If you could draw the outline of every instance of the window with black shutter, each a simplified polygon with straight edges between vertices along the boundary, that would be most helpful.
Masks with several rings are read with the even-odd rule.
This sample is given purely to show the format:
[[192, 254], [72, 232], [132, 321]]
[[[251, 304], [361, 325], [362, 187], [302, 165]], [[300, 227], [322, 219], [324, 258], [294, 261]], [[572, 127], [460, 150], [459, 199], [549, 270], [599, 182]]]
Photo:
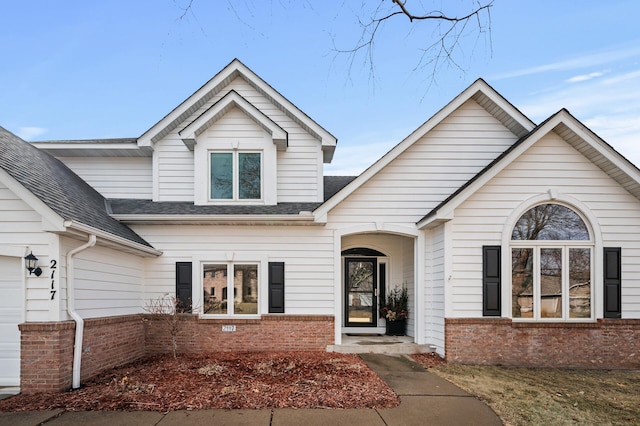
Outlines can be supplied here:
[[621, 318], [621, 248], [604, 247], [604, 318]]
[[269, 262], [268, 266], [269, 272], [268, 282], [269, 304], [269, 313], [285, 313], [285, 293], [284, 262]]
[[483, 316], [501, 316], [501, 246], [483, 246]]
[[192, 296], [192, 262], [176, 262], [176, 298], [180, 308], [181, 308], [186, 312], [191, 312]]

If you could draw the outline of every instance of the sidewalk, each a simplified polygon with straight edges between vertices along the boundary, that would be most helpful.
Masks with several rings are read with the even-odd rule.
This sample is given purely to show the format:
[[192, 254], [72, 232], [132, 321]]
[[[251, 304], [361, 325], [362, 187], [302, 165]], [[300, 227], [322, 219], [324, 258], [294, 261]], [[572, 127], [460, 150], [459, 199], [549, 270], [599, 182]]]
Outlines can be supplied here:
[[353, 426], [404, 425], [502, 425], [501, 421], [491, 409], [479, 400], [406, 358], [375, 354], [361, 354], [362, 359], [400, 396], [401, 406], [391, 409], [353, 409], [349, 410], [315, 409], [212, 410], [192, 411], [178, 411], [165, 414], [157, 412], [139, 411], [103, 411], [65, 412], [61, 410], [21, 413], [0, 413], [0, 425], [23, 426], [33, 426], [45, 423], [49, 426], [70, 425], [90, 425], [103, 426], [133, 425], [182, 426], [206, 424], [225, 425], [302, 425], [306, 426], [345, 425]]

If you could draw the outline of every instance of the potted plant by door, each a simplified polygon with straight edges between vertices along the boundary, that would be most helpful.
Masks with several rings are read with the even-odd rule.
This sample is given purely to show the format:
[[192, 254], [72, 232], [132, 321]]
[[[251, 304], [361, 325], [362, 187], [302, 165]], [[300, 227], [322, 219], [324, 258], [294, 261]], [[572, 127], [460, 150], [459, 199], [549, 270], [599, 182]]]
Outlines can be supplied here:
[[395, 287], [387, 296], [384, 306], [380, 309], [386, 321], [386, 335], [401, 336], [406, 334], [406, 326], [408, 315], [408, 295], [407, 288], [403, 287]]

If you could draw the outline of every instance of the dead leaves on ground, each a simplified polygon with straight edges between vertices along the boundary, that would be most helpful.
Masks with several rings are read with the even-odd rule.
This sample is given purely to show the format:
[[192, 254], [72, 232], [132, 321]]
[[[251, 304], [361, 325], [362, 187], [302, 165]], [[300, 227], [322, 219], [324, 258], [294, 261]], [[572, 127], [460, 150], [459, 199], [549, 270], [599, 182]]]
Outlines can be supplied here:
[[19, 411], [46, 410], [60, 408], [72, 411], [95, 410], [149, 410], [158, 411], [191, 410], [217, 408], [235, 409], [246, 408], [389, 408], [399, 405], [398, 396], [356, 355], [315, 352], [297, 352], [293, 353], [221, 353], [198, 356], [183, 356], [176, 359], [166, 356], [147, 359], [108, 371], [87, 382], [81, 389], [59, 393], [22, 394], [0, 401], [0, 411]]

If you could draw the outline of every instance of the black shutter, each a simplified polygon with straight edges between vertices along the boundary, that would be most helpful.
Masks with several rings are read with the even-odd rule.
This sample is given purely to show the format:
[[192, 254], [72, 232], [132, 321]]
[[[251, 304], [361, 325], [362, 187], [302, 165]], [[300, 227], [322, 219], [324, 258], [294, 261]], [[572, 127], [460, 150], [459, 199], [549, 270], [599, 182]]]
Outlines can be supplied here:
[[379, 290], [378, 307], [379, 317], [384, 319], [384, 314], [382, 310], [386, 303], [386, 298], [387, 294], [386, 289], [386, 263], [380, 263], [379, 266], [379, 276], [378, 274]]
[[621, 318], [621, 248], [604, 247], [604, 318]]
[[269, 262], [268, 266], [269, 272], [268, 282], [269, 290], [269, 313], [285, 313], [285, 291], [284, 262]]
[[483, 246], [483, 316], [501, 316], [501, 246]]
[[192, 296], [192, 262], [176, 262], [176, 298], [179, 305], [186, 312], [191, 312]]

